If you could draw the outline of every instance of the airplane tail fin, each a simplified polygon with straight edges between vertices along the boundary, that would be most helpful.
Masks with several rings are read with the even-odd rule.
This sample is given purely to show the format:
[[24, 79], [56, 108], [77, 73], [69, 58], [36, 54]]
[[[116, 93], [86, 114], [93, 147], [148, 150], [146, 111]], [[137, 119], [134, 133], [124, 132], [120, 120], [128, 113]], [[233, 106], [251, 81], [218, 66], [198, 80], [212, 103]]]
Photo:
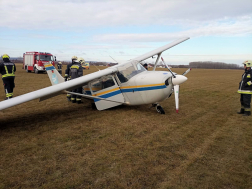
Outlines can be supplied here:
[[64, 78], [61, 75], [51, 63], [47, 64], [44, 64], [46, 71], [50, 80], [52, 85], [54, 85], [65, 82]]

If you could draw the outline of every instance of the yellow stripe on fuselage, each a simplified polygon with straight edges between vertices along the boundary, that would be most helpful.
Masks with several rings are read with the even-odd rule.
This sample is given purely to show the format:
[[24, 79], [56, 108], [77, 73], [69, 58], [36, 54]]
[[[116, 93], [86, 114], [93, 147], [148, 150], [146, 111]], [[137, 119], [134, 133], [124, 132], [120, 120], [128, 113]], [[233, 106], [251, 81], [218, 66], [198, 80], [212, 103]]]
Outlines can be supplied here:
[[98, 96], [108, 93], [118, 90], [119, 90], [119, 87], [116, 88], [102, 92], [92, 95], [93, 96]]
[[159, 84], [157, 84], [145, 85], [131, 86], [125, 86], [119, 88], [124, 89], [137, 88], [150, 87], [157, 86], [161, 86], [165, 84], [163, 83]]
[[[147, 85], [131, 86], [130, 86], [118, 87], [114, 89], [109, 90], [102, 92], [92, 95], [93, 96], [98, 96], [108, 93], [118, 90], [120, 90], [120, 88], [122, 89], [138, 88], [149, 87], [157, 86], [161, 86], [165, 84], [163, 83], [159, 84], [155, 84]], [[95, 89], [102, 90], [99, 88], [92, 88], [93, 92], [94, 90]], [[89, 88], [84, 88], [84, 90], [89, 91]]]

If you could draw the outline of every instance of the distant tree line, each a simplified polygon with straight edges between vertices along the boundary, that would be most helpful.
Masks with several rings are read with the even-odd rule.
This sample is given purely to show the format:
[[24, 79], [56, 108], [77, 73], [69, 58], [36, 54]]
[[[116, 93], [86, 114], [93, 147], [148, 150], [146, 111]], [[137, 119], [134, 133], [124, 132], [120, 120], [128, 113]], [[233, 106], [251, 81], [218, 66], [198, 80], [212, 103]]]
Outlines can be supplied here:
[[[243, 66], [240, 66], [236, 64], [229, 64], [221, 62], [203, 61], [198, 61], [194, 62], [190, 62], [189, 65], [171, 65], [169, 64], [170, 67], [175, 68], [193, 68], [210, 69], [243, 69]], [[89, 61], [85, 61], [91, 64], [89, 65], [93, 65], [112, 66], [116, 65], [119, 63], [105, 62]], [[15, 58], [11, 58], [10, 60], [15, 63], [23, 63], [23, 58], [21, 57], [13, 57]], [[62, 64], [68, 64], [72, 62], [70, 61], [62, 61], [61, 60]], [[152, 63], [147, 63], [148, 65], [153, 67], [155, 65]], [[160, 66], [165, 67], [161, 62], [156, 66]], [[0, 61], [1, 62], [3, 62], [1, 58]], [[58, 63], [59, 61], [55, 62]]]
[[196, 68], [213, 69], [242, 69], [244, 68], [236, 64], [229, 64], [221, 62], [204, 61], [199, 61], [197, 62], [190, 62], [189, 65], [190, 68]]

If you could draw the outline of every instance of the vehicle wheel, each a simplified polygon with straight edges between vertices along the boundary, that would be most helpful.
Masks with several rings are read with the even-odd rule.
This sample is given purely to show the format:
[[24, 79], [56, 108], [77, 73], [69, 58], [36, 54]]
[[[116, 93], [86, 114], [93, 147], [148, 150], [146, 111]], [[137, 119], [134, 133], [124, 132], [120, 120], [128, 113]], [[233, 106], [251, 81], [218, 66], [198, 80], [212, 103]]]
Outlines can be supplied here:
[[156, 108], [157, 112], [161, 114], [165, 114], [165, 113], [162, 107], [160, 106], [156, 106]]
[[37, 68], [35, 66], [34, 68], [34, 73], [38, 74], [39, 72]]

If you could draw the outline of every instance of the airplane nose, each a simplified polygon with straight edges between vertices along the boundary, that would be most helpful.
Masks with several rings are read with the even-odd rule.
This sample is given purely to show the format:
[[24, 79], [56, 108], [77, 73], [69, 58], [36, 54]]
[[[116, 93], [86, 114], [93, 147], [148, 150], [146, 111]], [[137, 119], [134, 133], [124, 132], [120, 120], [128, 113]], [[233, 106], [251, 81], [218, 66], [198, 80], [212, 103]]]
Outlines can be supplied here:
[[176, 75], [176, 78], [172, 78], [172, 81], [173, 85], [178, 85], [184, 83], [187, 79], [188, 78], [182, 75]]

